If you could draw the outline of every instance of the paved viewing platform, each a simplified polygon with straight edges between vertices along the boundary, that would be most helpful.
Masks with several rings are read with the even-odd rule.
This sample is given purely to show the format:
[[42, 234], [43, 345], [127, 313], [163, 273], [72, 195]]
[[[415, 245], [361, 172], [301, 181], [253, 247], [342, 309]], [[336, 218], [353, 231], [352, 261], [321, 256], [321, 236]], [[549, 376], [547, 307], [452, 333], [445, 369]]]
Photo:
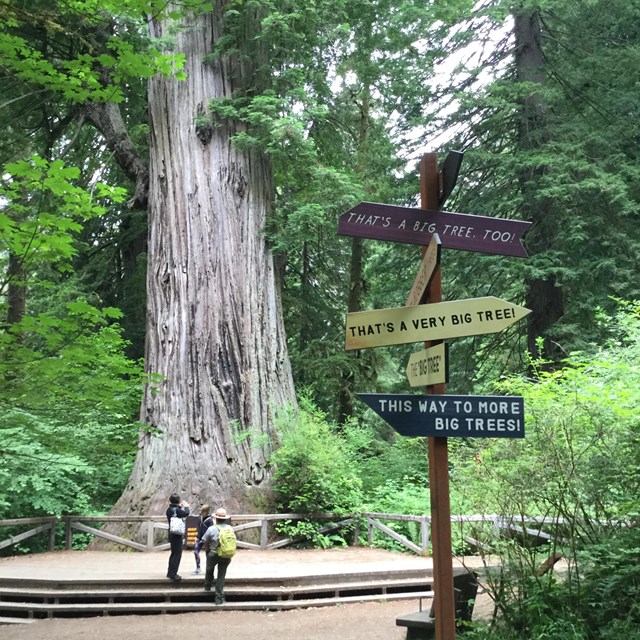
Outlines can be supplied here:
[[[396, 573], [406, 571], [421, 571], [430, 576], [433, 567], [432, 558], [406, 554], [367, 547], [320, 549], [240, 550], [233, 559], [228, 574], [229, 581], [258, 579], [327, 577], [338, 574], [356, 576], [362, 574]], [[30, 555], [0, 558], [0, 579], [41, 580], [63, 583], [101, 580], [105, 582], [144, 581], [163, 579], [168, 583], [166, 577], [169, 551], [152, 553], [107, 551], [56, 551]], [[203, 582], [203, 575], [192, 575], [195, 565], [192, 550], [184, 550], [179, 573], [190, 587]], [[460, 560], [454, 560], [454, 566], [482, 567], [480, 557], [467, 557]], [[203, 569], [205, 564], [205, 555], [202, 551], [201, 558]]]
[[[239, 550], [229, 567], [225, 589], [226, 604], [216, 606], [210, 593], [203, 591], [204, 574], [193, 575], [195, 563], [192, 551], [184, 550], [180, 567], [181, 581], [175, 583], [166, 578], [169, 552], [81, 551], [56, 551], [0, 559], [0, 623], [30, 622], [38, 619], [199, 612], [220, 610], [235, 611], [269, 611], [324, 607], [341, 604], [403, 600], [414, 600], [414, 606], [433, 597], [433, 558], [365, 547], [321, 549]], [[472, 557], [454, 561], [454, 575], [482, 567], [481, 558]], [[205, 563], [204, 552], [201, 556], [203, 568]]]

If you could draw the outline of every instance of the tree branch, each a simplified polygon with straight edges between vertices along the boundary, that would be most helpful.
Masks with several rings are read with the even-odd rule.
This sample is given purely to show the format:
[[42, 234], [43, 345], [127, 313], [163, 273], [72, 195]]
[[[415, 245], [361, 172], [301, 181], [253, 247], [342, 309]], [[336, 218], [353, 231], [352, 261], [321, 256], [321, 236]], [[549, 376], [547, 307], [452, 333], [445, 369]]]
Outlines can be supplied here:
[[134, 197], [128, 203], [131, 208], [146, 209], [148, 200], [149, 176], [148, 164], [142, 159], [131, 139], [128, 132], [118, 105], [111, 103], [86, 103], [81, 107], [87, 118], [103, 136], [108, 147], [113, 153], [118, 163], [135, 185]]

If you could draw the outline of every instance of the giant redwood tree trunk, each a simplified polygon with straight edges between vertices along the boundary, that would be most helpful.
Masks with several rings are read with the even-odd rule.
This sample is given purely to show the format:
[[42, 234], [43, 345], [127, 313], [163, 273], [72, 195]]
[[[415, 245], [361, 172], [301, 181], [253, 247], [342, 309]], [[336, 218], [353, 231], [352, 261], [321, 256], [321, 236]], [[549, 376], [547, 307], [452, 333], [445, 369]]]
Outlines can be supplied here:
[[[273, 199], [270, 164], [261, 152], [237, 150], [229, 141], [239, 126], [229, 121], [206, 127], [209, 99], [235, 97], [252, 69], [233, 58], [204, 62], [221, 33], [221, 6], [215, 12], [191, 17], [177, 35], [177, 50], [186, 54], [187, 81], [155, 76], [149, 83], [149, 113], [151, 129], [147, 298], [146, 372], [163, 377], [146, 387], [140, 419], [158, 432], [142, 435], [130, 482], [112, 513], [163, 514], [170, 494], [176, 490], [195, 507], [205, 502], [237, 512], [260, 509], [269, 480], [268, 458], [275, 435], [274, 418], [278, 406], [295, 400], [272, 259], [262, 231]], [[175, 36], [167, 23], [151, 23], [153, 37]]]

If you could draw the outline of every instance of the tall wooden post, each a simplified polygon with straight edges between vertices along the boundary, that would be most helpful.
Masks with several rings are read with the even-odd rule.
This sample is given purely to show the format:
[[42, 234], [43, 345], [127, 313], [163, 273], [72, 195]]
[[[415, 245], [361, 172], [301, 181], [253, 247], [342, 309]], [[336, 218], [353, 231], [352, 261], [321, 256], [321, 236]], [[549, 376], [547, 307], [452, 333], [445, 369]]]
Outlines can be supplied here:
[[[448, 472], [448, 448], [447, 437], [429, 437], [428, 442], [432, 531], [434, 586], [435, 597], [434, 605], [436, 640], [456, 640], [455, 603], [453, 581], [453, 563], [451, 536], [449, 481]], [[437, 156], [434, 152], [422, 156], [420, 168], [420, 180], [421, 208], [435, 210], [439, 209], [439, 197], [440, 189]], [[439, 264], [431, 282], [426, 303], [442, 302], [442, 287], [441, 268]], [[427, 387], [427, 392], [431, 394], [445, 394], [445, 384], [438, 384]], [[435, 343], [424, 343], [428, 347]]]

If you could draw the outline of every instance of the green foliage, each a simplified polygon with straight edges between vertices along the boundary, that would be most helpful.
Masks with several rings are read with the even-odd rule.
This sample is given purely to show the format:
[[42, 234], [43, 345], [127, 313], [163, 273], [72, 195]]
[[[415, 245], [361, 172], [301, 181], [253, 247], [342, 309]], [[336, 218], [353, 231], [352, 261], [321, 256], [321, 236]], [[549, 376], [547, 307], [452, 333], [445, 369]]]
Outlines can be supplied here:
[[[543, 331], [555, 360], [603, 339], [602, 327], [597, 323], [596, 309], [603, 307], [610, 313], [615, 309], [610, 297], [637, 298], [638, 286], [633, 261], [639, 239], [637, 221], [639, 176], [635, 148], [638, 129], [637, 108], [632, 106], [635, 80], [630, 76], [638, 55], [636, 24], [639, 10], [635, 3], [573, 2], [544, 1], [514, 4], [491, 1], [480, 10], [471, 25], [476, 42], [491, 43], [484, 53], [478, 48], [443, 90], [459, 108], [455, 114], [447, 108], [433, 115], [435, 130], [459, 127], [462, 132], [450, 145], [465, 151], [464, 167], [452, 206], [456, 210], [503, 217], [527, 218], [535, 223], [524, 239], [531, 257], [519, 263], [467, 255], [453, 256], [444, 275], [446, 293], [459, 299], [462, 286], [476, 295], [490, 287], [502, 296], [509, 291], [509, 299], [536, 295], [532, 282], [551, 283], [563, 293], [561, 318], [551, 318], [552, 325]], [[504, 356], [514, 343], [512, 332], [486, 340], [473, 340], [457, 346], [462, 354], [454, 379], [459, 384], [493, 368], [492, 379], [509, 369]], [[517, 68], [513, 53], [513, 35], [504, 25], [505, 12], [531, 12], [531, 20], [540, 19], [540, 31], [534, 35], [541, 42], [544, 64], [533, 63], [538, 82], [532, 82], [521, 59]], [[548, 300], [540, 300], [529, 330], [534, 334], [552, 314]], [[527, 101], [535, 99], [539, 117], [527, 120]], [[483, 278], [473, 278], [473, 273], [483, 273]]]
[[[525, 402], [527, 438], [515, 442], [485, 440], [474, 444], [473, 457], [465, 453], [458, 466], [459, 480], [469, 487], [481, 487], [482, 495], [475, 496], [477, 507], [491, 513], [525, 513], [531, 515], [561, 515], [572, 519], [579, 515], [591, 519], [614, 519], [637, 511], [637, 496], [640, 480], [640, 467], [637, 460], [636, 421], [640, 400], [636, 362], [639, 352], [640, 320], [637, 304], [623, 306], [618, 314], [605, 320], [611, 331], [610, 341], [593, 356], [578, 354], [566, 360], [562, 369], [538, 370], [536, 379], [512, 378], [500, 383], [500, 392], [523, 395]], [[588, 527], [581, 533], [588, 538]]]
[[[60, 160], [49, 162], [39, 156], [33, 156], [30, 160], [11, 163], [4, 167], [0, 187], [0, 237], [6, 251], [0, 254], [0, 267], [4, 271], [9, 253], [18, 256], [22, 272], [35, 271], [43, 262], [60, 270], [69, 270], [69, 263], [76, 251], [74, 246], [75, 236], [82, 228], [81, 223], [104, 213], [106, 208], [99, 202], [121, 202], [124, 198], [124, 190], [97, 183], [93, 194], [75, 185], [80, 173], [77, 168], [67, 166]], [[0, 292], [8, 284], [7, 280], [0, 280]]]
[[284, 511], [307, 514], [331, 512], [341, 515], [353, 513], [361, 504], [361, 483], [353, 471], [353, 461], [340, 436], [334, 434], [324, 415], [310, 402], [303, 398], [298, 409], [288, 409], [279, 418], [280, 445], [271, 460], [275, 468], [274, 478], [277, 503], [278, 508]]
[[[124, 353], [126, 345], [116, 321], [122, 315], [117, 309], [101, 305], [72, 275], [72, 260], [77, 253], [77, 236], [82, 223], [104, 214], [106, 205], [123, 199], [123, 191], [97, 183], [91, 193], [76, 185], [80, 171], [59, 161], [49, 162], [35, 155], [31, 160], [7, 165], [0, 188], [0, 240], [6, 250], [0, 254], [0, 291], [4, 294], [0, 303], [0, 465], [0, 518], [108, 510], [119, 494], [129, 472], [139, 428], [135, 418], [141, 393], [142, 371], [140, 363], [129, 360]], [[11, 296], [25, 299], [22, 309], [11, 309]]]
[[[131, 0], [127, 2], [85, 2], [80, 10], [78, 3], [57, 3], [45, 5], [35, 1], [27, 10], [5, 5], [0, 20], [0, 57], [5, 68], [26, 84], [55, 93], [72, 102], [123, 102], [125, 95], [121, 84], [136, 78], [147, 78], [157, 73], [183, 77], [184, 55], [164, 52], [142, 37], [138, 17], [148, 11], [159, 18], [168, 10], [166, 3]], [[118, 30], [106, 24], [108, 20], [105, 10], [120, 22]], [[184, 4], [185, 11], [206, 4], [198, 1]], [[64, 50], [66, 55], [59, 55]]]
[[[610, 339], [592, 355], [574, 354], [560, 369], [547, 370], [538, 363], [536, 379], [513, 378], [501, 382], [500, 391], [523, 394], [525, 400], [527, 437], [519, 442], [493, 441], [473, 442], [456, 454], [453, 482], [479, 513], [513, 514], [515, 528], [508, 537], [487, 525], [473, 527], [469, 533], [501, 557], [503, 569], [489, 578], [492, 595], [501, 614], [492, 638], [509, 638], [517, 634], [529, 637], [570, 638], [633, 637], [638, 623], [636, 603], [638, 586], [637, 547], [638, 492], [640, 485], [637, 418], [640, 400], [637, 361], [640, 354], [640, 304], [621, 303], [616, 316], [599, 315]], [[523, 516], [544, 516], [564, 519], [563, 526], [542, 525], [541, 530], [556, 536], [556, 543], [540, 545], [523, 530], [539, 527], [525, 521]], [[560, 550], [570, 564], [558, 582], [553, 575], [537, 575], [536, 571], [546, 556]]]
[[593, 630], [590, 637], [611, 640], [615, 638], [627, 638], [634, 640], [640, 639], [640, 531], [637, 526], [618, 530], [605, 540], [579, 554], [579, 560], [582, 571], [581, 591], [583, 598], [581, 612], [589, 628]]
[[[124, 356], [125, 343], [117, 326], [110, 324], [112, 311], [98, 309], [78, 299], [64, 303], [67, 312], [56, 316], [56, 297], [49, 292], [52, 311], [26, 317], [8, 331], [0, 332], [0, 469], [3, 490], [0, 494], [0, 518], [81, 512], [100, 512], [108, 509], [119, 496], [132, 464], [140, 424], [136, 420], [142, 383], [142, 367]], [[68, 290], [64, 287], [60, 293], [63, 299]]]
[[307, 400], [303, 398], [298, 409], [288, 408], [279, 417], [280, 446], [270, 458], [274, 468], [274, 485], [276, 508], [281, 512], [308, 515], [308, 521], [285, 523], [280, 530], [290, 536], [309, 535], [314, 532], [312, 543], [327, 544], [317, 532], [327, 521], [313, 522], [313, 514], [326, 513], [348, 516], [361, 510], [362, 497], [361, 483], [354, 470], [353, 458], [344, 446], [341, 438], [333, 432], [324, 415]]

